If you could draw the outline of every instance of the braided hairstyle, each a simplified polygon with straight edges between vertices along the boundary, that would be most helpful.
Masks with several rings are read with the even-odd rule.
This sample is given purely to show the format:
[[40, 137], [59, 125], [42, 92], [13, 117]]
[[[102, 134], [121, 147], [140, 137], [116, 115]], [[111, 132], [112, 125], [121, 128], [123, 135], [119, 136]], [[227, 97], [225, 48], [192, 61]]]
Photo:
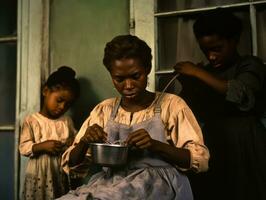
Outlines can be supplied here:
[[222, 8], [218, 8], [216, 9], [212, 10], [205, 13], [200, 16], [195, 22], [193, 26], [193, 30], [196, 38], [198, 39], [205, 36], [216, 35], [226, 39], [234, 39], [238, 42], [242, 31], [242, 21], [236, 16], [231, 12]]
[[76, 74], [74, 70], [71, 68], [67, 66], [62, 66], [58, 68], [57, 71], [53, 72], [48, 78], [44, 86], [48, 87], [50, 90], [67, 89], [71, 91], [74, 94], [75, 98], [75, 99], [79, 97], [80, 93], [80, 88], [78, 80], [75, 77]]
[[109, 42], [106, 45], [104, 50], [104, 54], [103, 63], [107, 69], [108, 70], [110, 71], [112, 64], [115, 60], [119, 60], [124, 58], [128, 59], [129, 58], [138, 59], [140, 64], [148, 71], [152, 70], [151, 69], [151, 59], [152, 61], [151, 48], [144, 41], [135, 36], [129, 35], [119, 35], [114, 38]]

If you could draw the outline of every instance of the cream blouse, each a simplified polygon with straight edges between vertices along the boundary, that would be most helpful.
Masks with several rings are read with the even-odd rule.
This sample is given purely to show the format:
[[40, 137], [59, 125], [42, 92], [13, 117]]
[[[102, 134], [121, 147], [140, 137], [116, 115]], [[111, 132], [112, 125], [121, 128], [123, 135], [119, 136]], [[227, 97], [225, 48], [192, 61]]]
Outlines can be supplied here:
[[43, 142], [49, 140], [57, 140], [69, 146], [69, 142], [73, 141], [76, 132], [71, 118], [67, 116], [63, 116], [57, 119], [50, 119], [44, 116], [39, 113], [35, 113], [25, 117], [22, 127], [22, 130], [20, 135], [20, 139], [19, 150], [22, 155], [27, 156], [33, 156], [32, 151], [32, 147], [34, 144]]
[[[206, 171], [208, 168], [209, 152], [207, 148], [204, 144], [203, 137], [201, 129], [192, 112], [185, 102], [181, 97], [171, 94], [166, 93], [161, 100], [161, 118], [165, 126], [165, 135], [168, 141], [172, 139], [172, 144], [179, 148], [185, 148], [190, 150], [191, 154], [191, 168], [197, 172]], [[69, 155], [71, 151], [80, 140], [85, 133], [87, 127], [97, 123], [100, 127], [105, 127], [110, 117], [113, 108], [118, 100], [118, 98], [110, 98], [99, 103], [92, 111], [87, 119], [86, 119], [77, 135], [73, 144], [63, 155], [62, 164], [66, 173], [69, 173], [70, 169], [68, 166]], [[147, 120], [154, 116], [154, 102], [149, 107], [145, 109], [132, 114], [126, 111], [120, 106], [116, 115], [115, 121], [122, 124], [131, 125]], [[90, 154], [88, 149], [87, 157], [82, 163], [75, 167], [71, 168], [71, 172], [76, 173], [80, 173], [81, 176], [85, 176], [88, 171], [88, 167], [90, 163]], [[157, 91], [156, 96], [158, 97], [159, 93]]]

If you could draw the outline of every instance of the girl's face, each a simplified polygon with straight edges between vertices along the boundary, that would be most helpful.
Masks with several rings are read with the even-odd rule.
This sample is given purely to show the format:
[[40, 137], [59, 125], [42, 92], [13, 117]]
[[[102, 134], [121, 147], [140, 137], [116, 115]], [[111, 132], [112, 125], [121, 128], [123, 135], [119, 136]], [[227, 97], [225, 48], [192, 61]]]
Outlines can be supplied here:
[[217, 35], [212, 35], [210, 36], [205, 36], [201, 38], [198, 39], [198, 42], [201, 49], [209, 61], [211, 65], [215, 68], [231, 65], [234, 60], [236, 55], [237, 55], [237, 51], [236, 46], [237, 48], [237, 43], [234, 39], [230, 39], [222, 38]]
[[115, 60], [112, 64], [110, 69], [110, 73], [112, 78], [113, 83], [118, 92], [121, 94], [123, 99], [130, 102], [140, 100], [141, 98], [144, 94], [146, 90], [147, 82], [147, 76], [149, 72], [146, 68], [142, 67], [139, 62], [138, 59], [130, 58], [126, 59], [125, 57], [125, 59]]
[[65, 113], [71, 105], [74, 100], [74, 96], [72, 92], [70, 90], [62, 88], [56, 89], [50, 89], [47, 87], [45, 87], [42, 94], [43, 94], [44, 100], [43, 105], [41, 111], [41, 113], [45, 116], [49, 118], [55, 119], [59, 117]]

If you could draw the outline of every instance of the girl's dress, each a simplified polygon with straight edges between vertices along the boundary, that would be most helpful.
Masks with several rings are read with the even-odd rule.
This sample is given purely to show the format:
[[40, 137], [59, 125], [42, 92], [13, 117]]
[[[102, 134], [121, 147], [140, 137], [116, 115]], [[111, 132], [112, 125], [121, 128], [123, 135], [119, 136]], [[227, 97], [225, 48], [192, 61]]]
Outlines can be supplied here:
[[[186, 101], [203, 127], [202, 128], [205, 142], [209, 149], [211, 155], [209, 171], [205, 174], [200, 175], [198, 179], [191, 178], [192, 188], [199, 200], [218, 199], [253, 199], [262, 200], [266, 199], [266, 192], [265, 188], [266, 182], [266, 161], [265, 157], [266, 147], [266, 130], [260, 120], [266, 108], [266, 68], [258, 58], [251, 56], [240, 57], [234, 65], [226, 68], [214, 68], [209, 65], [204, 68], [218, 77], [228, 80], [228, 90], [226, 95], [219, 94], [211, 88], [199, 80], [187, 77], [179, 77], [183, 87], [183, 91], [180, 94]], [[193, 182], [195, 186], [193, 189]]]
[[46, 154], [39, 155], [35, 156], [32, 151], [33, 145], [49, 140], [57, 140], [65, 144], [65, 149], [70, 146], [74, 138], [76, 132], [74, 128], [72, 120], [68, 117], [62, 117], [58, 119], [53, 120], [45, 117], [39, 113], [34, 113], [34, 114], [27, 116], [24, 121], [20, 138], [20, 142], [19, 149], [21, 154], [30, 158], [29, 159], [26, 168], [24, 186], [22, 195], [21, 199], [31, 200], [54, 199], [66, 193], [68, 190], [67, 178], [61, 167], [61, 155], [53, 156]]
[[[192, 160], [191, 167], [198, 171], [202, 171], [208, 169], [208, 160], [209, 156], [207, 148], [204, 146], [201, 131], [192, 113], [181, 98], [170, 94], [165, 94], [162, 98], [161, 102], [158, 94], [155, 102], [146, 109], [133, 114], [125, 111], [120, 106], [120, 99], [109, 99], [96, 107], [89, 118], [84, 124], [77, 138], [76, 143], [84, 132], [85, 126], [96, 122], [103, 126], [108, 135], [108, 140], [113, 141], [118, 139], [122, 140], [126, 140], [127, 136], [134, 131], [143, 128], [148, 132], [153, 139], [166, 143], [170, 142], [173, 145], [190, 149], [192, 156]], [[189, 200], [193, 198], [188, 178], [177, 167], [165, 161], [161, 157], [146, 150], [132, 150], [129, 156], [129, 160], [126, 166], [119, 169], [103, 168], [104, 170], [92, 176], [88, 183], [60, 198], [61, 200], [74, 199], [92, 199], [111, 200], [134, 199], [138, 200], [159, 199], [168, 199]], [[106, 116], [102, 116], [103, 113], [111, 113], [107, 115], [109, 119], [106, 121]], [[67, 163], [68, 152], [65, 156], [65, 166]], [[76, 170], [82, 166], [77, 166], [73, 171]], [[65, 167], [67, 172], [70, 168]], [[131, 114], [131, 121], [129, 118]]]

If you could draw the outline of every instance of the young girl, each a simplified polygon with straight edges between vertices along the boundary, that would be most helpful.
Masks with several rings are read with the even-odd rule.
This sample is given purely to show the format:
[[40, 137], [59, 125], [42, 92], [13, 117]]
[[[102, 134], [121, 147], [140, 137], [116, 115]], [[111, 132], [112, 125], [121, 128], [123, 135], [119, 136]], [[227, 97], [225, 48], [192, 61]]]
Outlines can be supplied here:
[[59, 199], [84, 199], [119, 200], [134, 199], [138, 200], [151, 199], [168, 199], [189, 200], [193, 199], [189, 182], [186, 176], [182, 171], [187, 170], [192, 170], [196, 172], [206, 171], [208, 168], [209, 153], [207, 148], [204, 144], [201, 130], [192, 112], [183, 100], [178, 96], [171, 94], [163, 94], [159, 92], [154, 93], [146, 90], [147, 82], [147, 77], [151, 70], [151, 50], [145, 42], [135, 36], [126, 35], [116, 37], [106, 45], [103, 62], [110, 74], [114, 85], [122, 97], [107, 99], [97, 105], [84, 123], [73, 144], [64, 154], [62, 163], [65, 171], [80, 174], [81, 176], [91, 172], [89, 167], [93, 165], [90, 158], [90, 150], [89, 143], [94, 142], [98, 142], [113, 141], [119, 139], [134, 147], [130, 153], [129, 159], [127, 164], [119, 169], [108, 171], [104, 170], [92, 176], [88, 183], [82, 186]]
[[79, 95], [79, 84], [75, 77], [75, 73], [70, 67], [63, 66], [50, 75], [42, 91], [42, 103], [41, 110], [38, 112], [27, 116], [24, 121], [20, 138], [19, 150], [22, 155], [29, 157], [26, 169], [24, 187], [22, 197], [22, 199], [32, 200], [53, 199], [62, 195], [68, 191], [67, 179], [60, 167], [61, 156], [64, 151], [72, 142], [74, 137], [75, 131], [71, 118], [63, 115], [69, 108]]

